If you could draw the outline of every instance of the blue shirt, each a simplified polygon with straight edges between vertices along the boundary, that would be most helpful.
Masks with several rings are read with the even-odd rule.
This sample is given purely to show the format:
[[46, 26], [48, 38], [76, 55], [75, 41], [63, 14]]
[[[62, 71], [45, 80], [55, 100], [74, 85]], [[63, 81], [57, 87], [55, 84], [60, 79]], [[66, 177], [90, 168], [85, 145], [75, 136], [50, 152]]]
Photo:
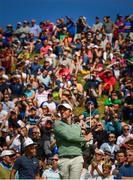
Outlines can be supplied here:
[[119, 173], [120, 171], [120, 175], [119, 178], [121, 179], [123, 177], [133, 177], [133, 166], [131, 165], [125, 165], [121, 167]]
[[39, 173], [39, 160], [35, 157], [30, 158], [24, 155], [24, 156], [19, 157], [16, 161], [15, 160], [14, 166], [13, 168], [18, 171], [19, 175], [19, 179], [35, 179], [35, 175]]

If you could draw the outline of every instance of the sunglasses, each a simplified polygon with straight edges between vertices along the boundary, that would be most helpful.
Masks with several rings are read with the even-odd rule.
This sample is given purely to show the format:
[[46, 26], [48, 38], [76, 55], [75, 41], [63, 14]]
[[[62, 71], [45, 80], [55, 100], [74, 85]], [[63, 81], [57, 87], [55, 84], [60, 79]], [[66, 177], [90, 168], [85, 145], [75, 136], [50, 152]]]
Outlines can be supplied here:
[[123, 129], [125, 132], [126, 130], [129, 131], [129, 129]]
[[109, 136], [109, 138], [115, 138], [115, 136]]
[[52, 161], [58, 161], [60, 159], [54, 159], [56, 158], [52, 159]]

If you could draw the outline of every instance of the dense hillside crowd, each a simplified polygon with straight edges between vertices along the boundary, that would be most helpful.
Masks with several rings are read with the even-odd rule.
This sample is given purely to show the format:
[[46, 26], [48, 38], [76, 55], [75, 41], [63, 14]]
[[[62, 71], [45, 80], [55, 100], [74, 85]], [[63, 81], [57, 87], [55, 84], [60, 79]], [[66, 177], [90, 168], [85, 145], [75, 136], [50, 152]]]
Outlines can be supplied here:
[[[42, 20], [38, 25], [35, 19], [30, 21], [17, 22], [16, 27], [10, 24], [4, 28], [0, 27], [0, 179], [45, 179], [49, 180], [54, 179], [79, 179], [83, 180], [92, 178], [96, 180], [105, 179], [124, 179], [133, 178], [133, 130], [132, 126], [133, 122], [133, 31], [133, 15], [123, 16], [117, 14], [115, 22], [112, 21], [110, 16], [105, 16], [102, 21], [99, 17], [95, 18], [94, 24], [90, 27], [85, 17], [81, 15], [75, 23], [69, 16], [60, 18], [54, 23], [47, 20]], [[103, 110], [101, 113], [101, 105]]]

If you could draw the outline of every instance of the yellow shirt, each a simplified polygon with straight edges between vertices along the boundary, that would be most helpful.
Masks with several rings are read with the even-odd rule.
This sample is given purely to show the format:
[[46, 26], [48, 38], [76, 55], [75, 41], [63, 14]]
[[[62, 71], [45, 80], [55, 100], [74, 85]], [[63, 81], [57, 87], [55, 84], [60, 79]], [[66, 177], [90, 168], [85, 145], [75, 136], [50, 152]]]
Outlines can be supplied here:
[[0, 166], [0, 179], [10, 179], [11, 167], [10, 169], [6, 168], [4, 166], [3, 167], [1, 163]]

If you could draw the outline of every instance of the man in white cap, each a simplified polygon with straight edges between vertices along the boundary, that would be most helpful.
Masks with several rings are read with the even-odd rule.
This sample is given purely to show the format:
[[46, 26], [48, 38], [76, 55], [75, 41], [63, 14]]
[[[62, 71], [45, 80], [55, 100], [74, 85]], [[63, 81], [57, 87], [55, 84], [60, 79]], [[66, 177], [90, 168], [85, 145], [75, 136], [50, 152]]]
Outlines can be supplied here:
[[38, 179], [39, 177], [39, 160], [35, 157], [36, 155], [36, 143], [35, 143], [30, 139], [26, 139], [24, 143], [25, 151], [25, 155], [18, 157], [15, 162], [13, 168], [11, 172], [11, 174], [10, 178], [13, 179], [15, 178], [15, 175], [18, 170], [19, 175], [19, 179]]
[[3, 150], [0, 156], [1, 159], [0, 164], [0, 179], [9, 179], [10, 177], [10, 175], [13, 163], [13, 156], [15, 156], [15, 152], [12, 150]]
[[59, 120], [55, 121], [54, 127], [54, 131], [57, 145], [59, 149], [59, 157], [60, 161], [59, 162], [59, 166], [60, 174], [62, 179], [80, 179], [80, 177], [83, 165], [83, 159], [82, 155], [81, 142], [85, 142], [90, 141], [91, 137], [92, 139], [92, 135], [91, 133], [83, 137], [81, 131], [81, 127], [77, 124], [72, 124], [72, 108], [68, 103], [64, 103], [58, 106], [58, 110], [61, 116], [61, 120]]

